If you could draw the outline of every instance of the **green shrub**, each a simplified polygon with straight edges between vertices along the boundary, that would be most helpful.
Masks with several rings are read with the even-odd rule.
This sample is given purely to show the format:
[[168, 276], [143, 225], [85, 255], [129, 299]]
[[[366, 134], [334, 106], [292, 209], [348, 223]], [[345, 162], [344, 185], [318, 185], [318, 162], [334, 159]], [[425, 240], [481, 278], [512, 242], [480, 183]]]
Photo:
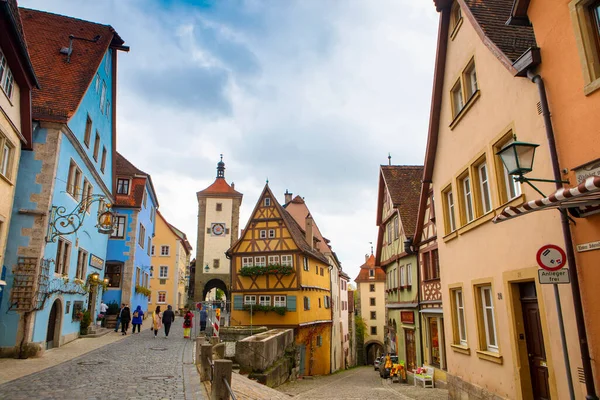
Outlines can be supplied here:
[[82, 335], [86, 335], [87, 333], [88, 328], [90, 325], [92, 321], [92, 320], [89, 310], [88, 312], [87, 310], [83, 312], [83, 316], [80, 322], [80, 334]]
[[264, 266], [254, 266], [242, 267], [239, 274], [243, 276], [255, 276], [259, 275], [272, 274], [289, 275], [294, 272], [293, 267], [276, 264]]
[[119, 308], [120, 310], [119, 304], [115, 301], [113, 301], [107, 304], [108, 308], [106, 314], [107, 315], [117, 315], [119, 312]]

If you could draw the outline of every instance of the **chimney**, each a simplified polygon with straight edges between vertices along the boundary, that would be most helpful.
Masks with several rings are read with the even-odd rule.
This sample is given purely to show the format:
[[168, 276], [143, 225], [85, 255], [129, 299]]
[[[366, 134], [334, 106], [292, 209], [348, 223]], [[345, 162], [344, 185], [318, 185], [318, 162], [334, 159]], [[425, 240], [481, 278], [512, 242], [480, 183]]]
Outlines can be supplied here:
[[235, 183], [233, 182], [231, 182], [231, 188], [234, 189], [235, 189]]
[[308, 214], [305, 219], [305, 227], [306, 241], [313, 249], [314, 243], [313, 226], [313, 222], [312, 215]]
[[369, 258], [369, 254], [365, 254], [365, 262], [367, 262]]
[[287, 204], [291, 202], [292, 200], [292, 193], [288, 192], [287, 188], [286, 191], [284, 195], [284, 204]]

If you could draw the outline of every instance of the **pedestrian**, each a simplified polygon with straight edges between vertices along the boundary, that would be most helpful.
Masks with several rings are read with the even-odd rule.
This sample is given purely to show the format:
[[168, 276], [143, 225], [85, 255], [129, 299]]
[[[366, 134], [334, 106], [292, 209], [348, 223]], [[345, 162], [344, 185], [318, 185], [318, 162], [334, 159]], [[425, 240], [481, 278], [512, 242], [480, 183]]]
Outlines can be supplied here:
[[138, 334], [139, 334], [141, 330], [141, 326], [143, 322], [143, 319], [144, 313], [139, 304], [133, 314], [132, 323], [133, 328], [132, 329], [132, 334], [134, 334], [136, 330], [136, 326], [137, 328]]
[[192, 320], [194, 316], [194, 315], [191, 311], [186, 309], [185, 311], [184, 318], [183, 326], [184, 330], [184, 338], [190, 338], [190, 334], [192, 326]]
[[205, 308], [203, 307], [200, 311], [200, 331], [204, 331], [206, 330], [207, 318], [207, 312]]
[[127, 304], [123, 304], [123, 308], [121, 312], [121, 329], [122, 335], [126, 335], [131, 319], [131, 313], [129, 308]]
[[116, 325], [114, 331], [116, 332], [118, 331], [121, 324], [121, 315], [125, 306], [124, 302], [121, 306], [121, 307], [119, 310], [117, 317]]
[[174, 321], [175, 319], [175, 315], [173, 311], [172, 310], [172, 306], [168, 304], [168, 309], [164, 312], [162, 318], [162, 322], [164, 326], [165, 334], [165, 338], [169, 338], [168, 337], [170, 330], [171, 325]]
[[162, 313], [160, 307], [161, 306], [157, 306], [152, 316], [153, 320], [153, 324], [152, 328], [154, 332], [154, 338], [156, 338], [158, 330], [162, 328]]
[[105, 301], [102, 301], [100, 307], [100, 313], [106, 315], [107, 309], [108, 311], [108, 306], [103, 302]]

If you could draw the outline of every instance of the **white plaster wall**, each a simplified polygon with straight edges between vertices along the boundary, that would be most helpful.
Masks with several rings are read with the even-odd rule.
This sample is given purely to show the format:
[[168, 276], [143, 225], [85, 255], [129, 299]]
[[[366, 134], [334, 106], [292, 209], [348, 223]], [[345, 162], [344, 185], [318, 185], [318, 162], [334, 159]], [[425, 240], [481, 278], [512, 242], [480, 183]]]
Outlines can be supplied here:
[[[206, 225], [204, 231], [205, 238], [204, 255], [204, 265], [199, 267], [203, 269], [207, 263], [209, 267], [208, 271], [204, 270], [205, 273], [216, 273], [218, 274], [229, 273], [230, 262], [225, 256], [225, 251], [231, 246], [232, 222], [232, 216], [233, 200], [224, 198], [208, 198], [206, 201]], [[211, 223], [224, 223], [229, 230], [229, 234], [224, 234], [220, 236], [213, 236], [205, 230], [211, 227]], [[217, 270], [213, 268], [213, 259], [220, 259], [220, 266]], [[222, 211], [216, 211], [216, 203], [222, 203]]]

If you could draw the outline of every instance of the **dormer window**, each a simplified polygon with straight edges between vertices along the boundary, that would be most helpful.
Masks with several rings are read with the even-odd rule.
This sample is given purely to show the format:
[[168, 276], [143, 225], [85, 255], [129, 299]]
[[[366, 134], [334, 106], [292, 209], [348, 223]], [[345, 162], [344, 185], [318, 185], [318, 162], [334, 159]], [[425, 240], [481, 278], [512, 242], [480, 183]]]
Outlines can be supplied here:
[[129, 194], [129, 185], [130, 181], [127, 179], [118, 179], [117, 182], [117, 194], [122, 194], [126, 195]]
[[459, 29], [462, 24], [462, 14], [460, 6], [457, 1], [455, 1], [452, 7], [451, 14], [451, 38], [454, 39]]
[[269, 198], [265, 198], [264, 201], [264, 206], [267, 207], [271, 205], [271, 199]]
[[375, 273], [374, 269], [370, 269], [369, 272], [369, 276], [370, 278], [374, 278], [375, 274]]

